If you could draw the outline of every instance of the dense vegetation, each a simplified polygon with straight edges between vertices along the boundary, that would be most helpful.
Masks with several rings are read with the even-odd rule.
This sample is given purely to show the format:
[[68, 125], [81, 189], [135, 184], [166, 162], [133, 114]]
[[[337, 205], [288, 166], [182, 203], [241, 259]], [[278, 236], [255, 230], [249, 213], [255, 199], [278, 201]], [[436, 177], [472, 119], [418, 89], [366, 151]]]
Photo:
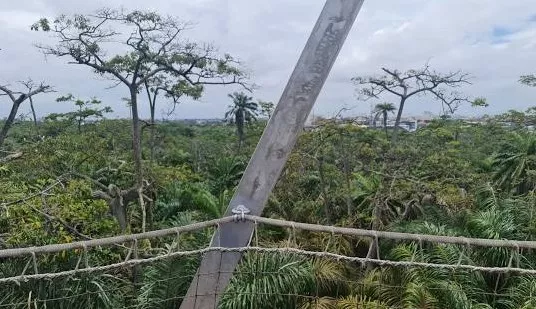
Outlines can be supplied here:
[[[432, 234], [532, 240], [536, 226], [533, 214], [535, 181], [532, 175], [535, 164], [536, 137], [523, 127], [506, 128], [493, 118], [484, 124], [468, 125], [458, 120], [437, 120], [414, 133], [403, 134], [395, 147], [391, 144], [383, 130], [363, 129], [349, 123], [327, 120], [311, 131], [303, 132], [265, 211], [265, 216], [305, 222]], [[35, 136], [36, 129], [32, 122], [18, 122], [6, 144], [6, 151], [20, 151], [22, 156], [1, 164], [2, 200], [1, 225], [2, 247], [38, 245], [113, 235], [121, 232], [117, 220], [110, 215], [106, 201], [95, 195], [101, 185], [128, 188], [133, 183], [128, 124], [121, 120], [101, 120], [83, 124], [80, 131], [74, 118], [69, 125], [57, 120], [48, 120], [38, 124], [44, 138]], [[273, 302], [277, 294], [320, 296], [326, 308], [346, 308], [355, 302], [368, 306], [415, 308], [528, 308], [534, 305], [531, 295], [536, 287], [536, 280], [529, 277], [411, 269], [362, 269], [354, 265], [282, 255], [248, 255], [240, 268], [244, 273], [236, 277], [229, 290], [242, 296], [224, 298], [227, 308], [239, 308], [241, 303], [266, 304], [264, 297], [239, 292], [260, 291]], [[152, 200], [148, 224], [151, 229], [181, 225], [221, 216], [265, 124], [260, 120], [246, 126], [239, 154], [234, 125], [186, 125], [175, 122], [157, 123], [156, 130], [155, 160], [149, 161], [149, 144], [143, 149]], [[20, 286], [7, 284], [3, 289], [1, 303], [26, 303], [27, 299], [49, 299], [92, 291], [94, 295], [47, 303], [49, 307], [71, 308], [76, 304], [86, 308], [115, 307], [126, 304], [137, 304], [142, 308], [172, 308], [185, 291], [195, 270], [196, 259], [179, 259], [147, 266], [136, 283], [128, 270], [110, 276], [92, 276], [53, 282], [29, 282]], [[416, 244], [385, 244], [380, 249], [392, 259], [457, 263], [463, 248], [440, 245], [421, 248]], [[306, 249], [324, 250], [329, 242], [329, 250], [349, 255], [366, 256], [369, 244], [351, 239], [297, 233], [296, 242]], [[471, 249], [462, 256], [470, 263], [489, 266], [507, 266], [512, 256], [511, 251]], [[72, 267], [78, 257], [74, 253], [39, 261], [42, 269], [57, 270]], [[287, 241], [288, 235], [284, 230], [262, 230], [261, 240], [267, 246]], [[181, 248], [196, 248], [207, 244], [211, 235], [208, 231], [181, 239]], [[99, 252], [92, 264], [109, 264], [127, 252], [123, 249], [110, 249]], [[134, 203], [128, 209], [128, 231], [141, 231], [140, 210]], [[303, 298], [279, 296], [279, 307], [312, 306]], [[518, 252], [520, 266], [532, 268], [536, 259], [532, 252]], [[2, 276], [19, 274], [22, 265], [1, 263]], [[154, 241], [145, 248], [147, 254], [159, 254], [162, 243]], [[249, 278], [247, 269], [254, 269], [257, 275]], [[284, 265], [292, 265], [292, 269], [277, 272]], [[163, 305], [159, 300], [176, 297]], [[274, 285], [265, 287], [263, 279]], [[110, 287], [121, 292], [109, 292]]]

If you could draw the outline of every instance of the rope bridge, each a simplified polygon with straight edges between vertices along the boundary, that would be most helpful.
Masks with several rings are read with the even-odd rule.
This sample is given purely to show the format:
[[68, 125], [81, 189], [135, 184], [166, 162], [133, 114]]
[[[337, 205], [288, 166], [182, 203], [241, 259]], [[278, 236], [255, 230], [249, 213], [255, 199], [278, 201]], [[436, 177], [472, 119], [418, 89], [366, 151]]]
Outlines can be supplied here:
[[[209, 252], [225, 252], [252, 253], [266, 255], [290, 255], [319, 260], [329, 260], [339, 264], [351, 265], [355, 268], [365, 268], [376, 267], [439, 269], [447, 271], [463, 271], [493, 274], [536, 275], [536, 269], [521, 267], [519, 257], [522, 251], [536, 249], [536, 242], [493, 239], [484, 239], [378, 231], [300, 223], [242, 214], [189, 225], [136, 234], [126, 235], [61, 244], [55, 244], [35, 247], [17, 248], [0, 250], [0, 292], [6, 286], [22, 284], [37, 281], [53, 282], [57, 280], [76, 278], [94, 273], [101, 274], [108, 274], [126, 270], [134, 271], [140, 267], [168, 260], [193, 257], [198, 258]], [[186, 235], [218, 227], [222, 224], [233, 222], [237, 224], [254, 224], [254, 231], [248, 246], [236, 248], [213, 247], [207, 246], [196, 248], [189, 246], [181, 248], [181, 243]], [[436, 263], [422, 260], [417, 252], [410, 259], [402, 260], [390, 259], [379, 251], [384, 242], [405, 243], [412, 243], [421, 251], [428, 245], [454, 245], [460, 247], [458, 261], [451, 263]], [[336, 237], [342, 237], [369, 243], [379, 243], [374, 258], [363, 256], [351, 256], [329, 251], [329, 244]], [[470, 264], [464, 253], [474, 247], [487, 248], [500, 248], [510, 252], [507, 266], [491, 266]], [[271, 247], [260, 245], [266, 243], [259, 236], [259, 229], [276, 227], [286, 229], [289, 238]], [[296, 239], [299, 232], [322, 234], [328, 238], [328, 244], [320, 250], [313, 250], [306, 244], [299, 244]], [[61, 254], [69, 254], [73, 255], [70, 268], [57, 270], [41, 269], [41, 263]], [[120, 252], [118, 262], [102, 265], [92, 265], [96, 260], [93, 256], [106, 249]], [[169, 239], [173, 245], [169, 245], [167, 251], [154, 254], [143, 248], [144, 242]], [[91, 297], [91, 295], [110, 290], [103, 290], [80, 293], [59, 298], [34, 299], [29, 303], [46, 303], [84, 296]], [[4, 271], [1, 264], [7, 265], [8, 262], [21, 266], [17, 274], [14, 270]], [[26, 307], [27, 302], [3, 304], [0, 294], [0, 307]], [[184, 295], [175, 295], [162, 301], [174, 300], [180, 303]], [[296, 297], [318, 299], [313, 295], [301, 295], [289, 294], [288, 297]], [[193, 273], [184, 276], [186, 282], [193, 277]], [[175, 280], [180, 278], [172, 275], [164, 280]], [[260, 277], [267, 274], [257, 272], [254, 276]], [[222, 271], [215, 273], [197, 275], [220, 275]], [[258, 297], [263, 291], [255, 291]], [[240, 268], [234, 275], [240, 275]], [[284, 273], [283, 269], [275, 273]]]

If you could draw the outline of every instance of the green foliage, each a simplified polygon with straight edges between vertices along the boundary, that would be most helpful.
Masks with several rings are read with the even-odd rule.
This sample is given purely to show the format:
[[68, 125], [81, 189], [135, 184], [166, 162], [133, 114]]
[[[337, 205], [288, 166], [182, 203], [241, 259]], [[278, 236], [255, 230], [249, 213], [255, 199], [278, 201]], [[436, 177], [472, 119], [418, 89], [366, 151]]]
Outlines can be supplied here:
[[[67, 94], [56, 101], [74, 103], [76, 111], [45, 116], [39, 137], [27, 121], [16, 122], [5, 145], [6, 151], [21, 151], [21, 157], [0, 162], [0, 248], [62, 243], [117, 234], [119, 229], [111, 214], [114, 199], [122, 201], [134, 187], [143, 187], [146, 201], [143, 215], [136, 199], [128, 199], [124, 206], [131, 232], [147, 228], [174, 227], [222, 216], [246, 167], [246, 163], [275, 105], [271, 102], [257, 101], [243, 92], [229, 93], [232, 103], [224, 118], [236, 127], [222, 124], [191, 125], [155, 120], [155, 99], [161, 94], [175, 106], [184, 97], [200, 100], [208, 84], [242, 84], [246, 76], [237, 60], [228, 54], [218, 54], [213, 46], [188, 40], [182, 36], [189, 26], [174, 18], [151, 11], [102, 9], [90, 15], [73, 14], [39, 19], [30, 29], [46, 31], [58, 41], [52, 46], [38, 45], [45, 54], [67, 58], [129, 88], [128, 105], [136, 112], [139, 94], [145, 89], [150, 101], [151, 123], [139, 130], [137, 120], [131, 133], [129, 121], [103, 119], [112, 110], [96, 99], [82, 100]], [[368, 229], [377, 229], [426, 234], [485, 238], [535, 240], [536, 230], [536, 135], [528, 127], [536, 125], [536, 107], [523, 111], [511, 110], [482, 124], [453, 119], [452, 114], [463, 101], [475, 107], [488, 107], [485, 97], [469, 99], [447, 90], [469, 82], [464, 72], [439, 73], [427, 66], [404, 72], [382, 68], [382, 75], [353, 78], [362, 96], [371, 99], [387, 93], [399, 97], [399, 116], [410, 97], [428, 94], [441, 102], [445, 114], [417, 132], [394, 134], [390, 143], [386, 120], [397, 109], [390, 102], [375, 105], [376, 120], [381, 116], [385, 132], [362, 128], [349, 121], [331, 119], [318, 122], [313, 129], [303, 132], [269, 200], [264, 215], [298, 221]], [[435, 268], [367, 267], [288, 254], [259, 254], [247, 253], [224, 296], [220, 308], [499, 308], [535, 308], [536, 282], [533, 277], [510, 274], [494, 274]], [[0, 286], [0, 307], [27, 308], [177, 308], [195, 272], [199, 259], [195, 257], [162, 260], [150, 265], [55, 280], [40, 280]], [[391, 260], [446, 264], [468, 263], [489, 266], [518, 266], [532, 269], [536, 267], [535, 252], [500, 248], [469, 248], [462, 246], [383, 241], [378, 249]], [[275, 245], [291, 241], [304, 248], [362, 257], [368, 255], [369, 242], [335, 235], [317, 235], [274, 228], [259, 230], [261, 241]], [[167, 256], [175, 251], [202, 248], [209, 243], [213, 228], [168, 239], [147, 241], [134, 252], [145, 256]], [[41, 271], [59, 271], [76, 267], [80, 251], [38, 257]], [[89, 261], [93, 265], [109, 264], [126, 259], [128, 247], [99, 248]], [[0, 276], [18, 275], [26, 261], [7, 259], [0, 261]], [[536, 87], [536, 77], [532, 74], [520, 76], [520, 83]], [[238, 134], [238, 151], [234, 146], [233, 129]]]
[[268, 118], [270, 118], [275, 108], [274, 103], [272, 102], [263, 101], [259, 100], [257, 103], [257, 104], [260, 108], [260, 114], [265, 117]]
[[[64, 128], [74, 123], [77, 124], [78, 133], [81, 133], [82, 125], [86, 125], [88, 121], [93, 120], [93, 121], [103, 119], [105, 114], [113, 112], [109, 105], [102, 108], [98, 108], [101, 103], [101, 101], [95, 98], [86, 101], [76, 98], [71, 94], [63, 96], [56, 99], [57, 102], [72, 102], [77, 107], [76, 111], [65, 113], [53, 113], [46, 116], [44, 120], [49, 130], [59, 126]], [[54, 124], [46, 123], [48, 122], [55, 122]]]
[[208, 218], [213, 219], [221, 217], [223, 214], [224, 209], [222, 209], [218, 203], [217, 198], [211, 194], [209, 190], [202, 183], [190, 183], [172, 182], [167, 186], [163, 192], [161, 200], [157, 204], [157, 214], [160, 219], [167, 219], [172, 217], [179, 212], [188, 211], [196, 211], [201, 213]]
[[91, 199], [91, 185], [84, 181], [71, 181], [63, 188], [50, 191], [51, 196], [45, 199], [39, 197], [29, 200], [24, 203], [8, 206], [7, 210], [0, 214], [0, 221], [5, 223], [2, 229], [9, 232], [9, 236], [5, 240], [6, 244], [14, 247], [21, 246], [71, 242], [80, 236], [73, 232], [70, 227], [74, 228], [78, 233], [92, 237], [111, 235], [117, 232], [118, 228], [114, 220], [108, 214], [108, 206], [104, 201]]
[[385, 129], [387, 129], [387, 122], [388, 114], [390, 113], [394, 113], [395, 110], [396, 112], [396, 108], [393, 103], [389, 103], [385, 102], [387, 103], [380, 103], [375, 105], [374, 112], [376, 113], [375, 117], [375, 121], [378, 117], [382, 116], [382, 122]]
[[100, 276], [80, 276], [76, 278], [58, 279], [51, 281], [27, 282], [20, 285], [11, 284], [3, 287], [0, 297], [0, 304], [5, 305], [9, 305], [9, 308], [24, 309], [29, 307], [34, 308], [53, 308], [64, 309], [71, 308], [76, 309], [88, 308], [93, 309], [122, 308], [128, 299], [127, 288], [124, 281], [113, 276], [104, 275]]
[[[149, 266], [144, 269], [144, 275], [141, 287], [137, 296], [137, 304], [135, 308], [143, 309], [170, 308], [175, 308], [179, 307], [182, 300], [181, 295], [185, 294], [188, 287], [198, 266], [196, 259], [188, 258], [174, 259], [162, 262], [155, 263]], [[166, 248], [162, 254], [166, 254], [170, 251], [174, 251], [176, 243]]]
[[536, 137], [532, 134], [526, 134], [514, 133], [509, 141], [504, 144], [493, 158], [493, 166], [497, 168], [494, 178], [498, 186], [508, 191], [515, 189], [516, 193], [521, 194], [525, 194], [534, 189], [535, 184], [534, 175], [534, 171], [536, 168]]
[[[381, 229], [415, 233], [500, 239], [534, 239], [536, 229], [532, 147], [533, 133], [517, 127], [505, 127], [496, 122], [474, 125], [450, 119], [436, 120], [414, 133], [401, 135], [396, 146], [391, 146], [385, 133], [331, 120], [322, 123], [314, 130], [303, 132], [268, 203], [264, 215], [311, 223], [327, 223], [326, 206], [331, 224], [360, 228], [377, 227]], [[101, 237], [120, 233], [105, 201], [93, 198], [96, 190], [104, 190], [95, 182], [127, 189], [134, 185], [129, 124], [123, 120], [98, 120], [79, 133], [52, 121], [42, 140], [31, 139], [30, 124], [22, 122], [16, 125], [7, 142], [23, 152], [23, 157], [0, 165], [1, 196], [0, 220], [0, 248], [75, 241], [85, 237]], [[325, 260], [317, 260], [286, 254], [247, 254], [224, 298], [223, 308], [483, 308], [530, 308], [534, 282], [528, 277], [493, 275], [474, 272], [405, 268], [363, 268]], [[170, 121], [158, 123], [155, 158], [143, 168], [148, 184], [150, 229], [173, 227], [222, 216], [240, 179], [264, 125], [261, 121], [249, 125], [242, 153], [236, 154], [233, 127], [223, 124], [192, 125]], [[197, 267], [198, 258], [177, 258], [151, 264], [140, 269], [134, 285], [131, 271], [75, 278], [56, 283], [34, 282], [19, 287], [7, 286], [0, 297], [0, 304], [21, 303], [20, 309], [26, 305], [31, 290], [33, 300], [69, 296], [68, 288], [81, 295], [46, 305], [61, 308], [120, 308], [124, 306], [143, 308], [177, 308]], [[505, 267], [512, 260], [524, 267], [536, 267], [534, 253], [497, 249], [467, 248], [460, 246], [385, 242], [380, 243], [380, 251], [395, 260], [456, 264], [462, 256], [462, 263]], [[307, 250], [329, 250], [340, 254], [365, 256], [369, 243], [346, 237], [297, 232], [294, 241]], [[196, 249], [208, 245], [213, 229], [182, 236], [171, 243], [157, 240], [141, 248], [146, 255], [164, 255], [174, 250]], [[78, 254], [53, 255], [39, 262], [43, 270], [55, 271], [75, 267]], [[107, 264], [124, 259], [126, 252], [120, 248], [109, 248], [91, 256], [92, 265]], [[282, 229], [261, 229], [260, 238], [272, 244], [286, 243], [290, 236]], [[132, 231], [140, 231], [141, 213], [135, 202], [127, 207]], [[0, 264], [1, 275], [16, 275], [24, 265], [12, 261]], [[92, 298], [83, 296], [84, 290], [95, 294]]]
[[295, 308], [299, 300], [295, 295], [301, 295], [310, 290], [314, 283], [314, 276], [311, 263], [305, 259], [288, 254], [248, 254], [245, 258], [237, 272], [237, 276], [233, 277], [231, 284], [224, 295], [222, 299], [220, 308], [224, 309], [253, 307], [254, 308], [261, 308], [268, 304], [276, 308]]
[[336, 289], [340, 291], [340, 288], [335, 288], [343, 274], [343, 269], [333, 261], [319, 259], [313, 260], [290, 254], [252, 254], [245, 256], [235, 276], [222, 298], [220, 308], [264, 308], [268, 307], [279, 308], [322, 308], [314, 306], [316, 302], [308, 299], [308, 295], [322, 294]]
[[479, 98], [475, 98], [471, 103], [472, 106], [475, 107], [488, 107], [489, 105], [486, 99], [482, 97], [477, 97]]

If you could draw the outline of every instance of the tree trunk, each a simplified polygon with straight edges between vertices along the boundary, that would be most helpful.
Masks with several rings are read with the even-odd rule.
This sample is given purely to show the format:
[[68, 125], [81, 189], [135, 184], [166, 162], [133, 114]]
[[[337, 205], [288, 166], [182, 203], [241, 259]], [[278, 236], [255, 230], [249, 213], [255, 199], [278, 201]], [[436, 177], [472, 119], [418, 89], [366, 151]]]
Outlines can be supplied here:
[[33, 119], [35, 130], [36, 136], [39, 137], [39, 127], [37, 121], [37, 119], [32, 97], [30, 95], [29, 99], [31, 111]]
[[0, 147], [2, 147], [7, 136], [8, 132], [10, 129], [15, 120], [18, 110], [18, 109], [23, 101], [19, 98], [13, 102], [12, 107], [10, 113], [3, 126], [1, 131], [0, 132]]
[[198, 142], [194, 140], [192, 143], [192, 150], [194, 153], [194, 170], [196, 173], [200, 173], [201, 172], [202, 164], [202, 157]]
[[400, 101], [396, 119], [395, 124], [394, 130], [391, 142], [394, 144], [397, 142], [399, 127], [404, 106], [406, 98], [401, 98], [401, 101]]
[[155, 154], [156, 139], [155, 130], [155, 110], [156, 100], [158, 93], [158, 89], [154, 90], [153, 96], [151, 96], [150, 89], [146, 81], [145, 84], [145, 88], [148, 98], [150, 110], [150, 126], [151, 124], [150, 133], [150, 160], [151, 164], [154, 160]]
[[142, 232], [145, 232], [146, 218], [146, 214], [145, 205], [142, 194], [143, 194], [143, 179], [142, 160], [141, 137], [141, 130], [138, 112], [137, 99], [137, 89], [131, 86], [130, 91], [131, 100], [132, 122], [132, 132], [133, 154], [136, 178], [136, 187], [138, 194], [138, 198], [140, 205], [142, 213]]
[[138, 186], [143, 186], [142, 161], [141, 138], [141, 131], [139, 117], [138, 113], [137, 98], [137, 94], [136, 89], [132, 88], [130, 89], [131, 99], [132, 125], [133, 151], [133, 157], [135, 166], [136, 182]]
[[17, 159], [23, 156], [23, 152], [15, 152], [17, 153], [13, 153], [1, 158], [0, 159], [0, 163], [5, 163], [15, 159]]
[[[372, 230], [378, 231], [381, 226], [381, 209], [378, 199], [377, 201], [377, 197], [379, 190], [379, 188], [374, 199], [375, 201], [373, 212], [372, 227], [371, 225]], [[369, 259], [380, 259], [379, 252], [379, 246], [377, 238], [373, 238], [369, 247], [366, 258]], [[367, 270], [372, 270], [376, 265], [372, 263], [367, 263]]]
[[[141, 130], [138, 111], [137, 100], [137, 90], [134, 85], [129, 87], [130, 93], [132, 120], [132, 132], [133, 154], [136, 178], [136, 185], [135, 185], [142, 214], [142, 232], [146, 232], [146, 211], [143, 196], [143, 178], [142, 159], [141, 136]], [[133, 268], [132, 279], [133, 283], [137, 284], [142, 276], [142, 268], [138, 265]], [[134, 253], [135, 253], [135, 259], [137, 254], [137, 247]]]
[[327, 222], [327, 224], [331, 224], [331, 207], [326, 185], [325, 181], [324, 168], [324, 159], [322, 155], [318, 160], [319, 168], [320, 184], [321, 186], [324, 203], [324, 209]]
[[79, 115], [77, 119], [77, 124], [78, 134], [81, 134], [82, 115], [82, 107], [80, 104], [79, 111]]
[[151, 126], [150, 133], [150, 161], [153, 162], [154, 160], [155, 155], [156, 139], [155, 128], [156, 130], [155, 123], [155, 109], [154, 100], [153, 102], [150, 106], [150, 122]]
[[383, 111], [383, 124], [384, 130], [386, 134], [386, 137], [388, 137], [387, 124], [387, 111]]
[[238, 139], [238, 149], [237, 154], [240, 154], [243, 142], [244, 136], [244, 124], [245, 126], [244, 116], [242, 111], [238, 111], [235, 121], [236, 122]]
[[343, 170], [345, 178], [346, 192], [345, 196], [346, 194], [345, 201], [346, 199], [347, 213], [348, 217], [352, 216], [353, 209], [351, 193], [351, 175], [352, 169], [351, 169], [348, 155], [347, 151], [345, 151], [344, 145], [341, 145], [342, 154]]

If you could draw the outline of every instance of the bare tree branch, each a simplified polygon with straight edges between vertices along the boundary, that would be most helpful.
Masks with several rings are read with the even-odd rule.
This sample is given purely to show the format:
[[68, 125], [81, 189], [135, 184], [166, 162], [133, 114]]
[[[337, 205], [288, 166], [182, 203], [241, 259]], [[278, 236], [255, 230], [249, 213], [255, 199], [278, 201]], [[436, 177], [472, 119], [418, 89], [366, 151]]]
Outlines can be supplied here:
[[37, 85], [30, 79], [20, 83], [27, 88], [27, 92], [21, 92], [15, 91], [5, 86], [0, 85], [0, 91], [9, 97], [12, 102], [11, 110], [0, 132], [0, 147], [2, 146], [9, 131], [14, 122], [19, 108], [22, 103], [33, 96], [42, 93], [46, 93], [55, 91], [50, 86], [43, 83]]
[[353, 83], [358, 87], [359, 99], [364, 100], [374, 98], [378, 99], [382, 95], [386, 93], [396, 96], [399, 100], [398, 112], [395, 123], [395, 131], [392, 137], [392, 142], [396, 141], [398, 131], [404, 106], [407, 100], [415, 96], [424, 95], [429, 94], [441, 102], [442, 106], [446, 106], [450, 113], [454, 113], [461, 103], [466, 102], [472, 102], [469, 98], [461, 95], [457, 92], [447, 92], [446, 88], [457, 88], [463, 85], [471, 84], [469, 75], [461, 71], [457, 71], [446, 73], [441, 73], [431, 70], [427, 62], [423, 68], [410, 70], [403, 72], [386, 68], [380, 68], [386, 74], [378, 76], [368, 76], [364, 77], [360, 76], [352, 78]]
[[17, 159], [21, 157], [22, 157], [23, 153], [22, 152], [18, 152], [6, 156], [2, 158], [0, 158], [0, 163], [5, 163], [12, 160]]

